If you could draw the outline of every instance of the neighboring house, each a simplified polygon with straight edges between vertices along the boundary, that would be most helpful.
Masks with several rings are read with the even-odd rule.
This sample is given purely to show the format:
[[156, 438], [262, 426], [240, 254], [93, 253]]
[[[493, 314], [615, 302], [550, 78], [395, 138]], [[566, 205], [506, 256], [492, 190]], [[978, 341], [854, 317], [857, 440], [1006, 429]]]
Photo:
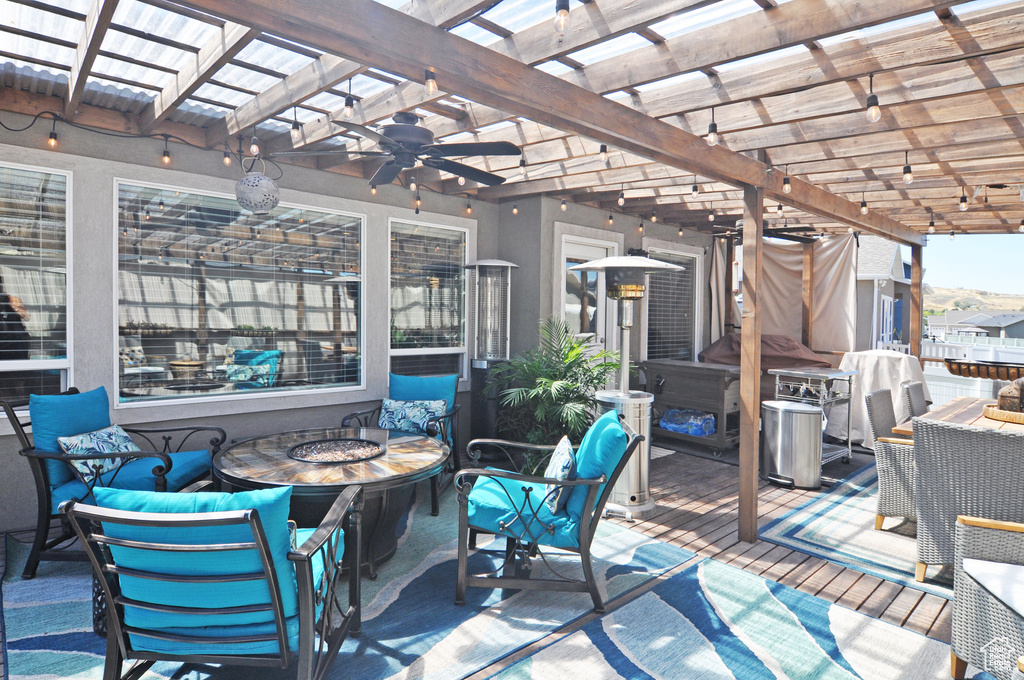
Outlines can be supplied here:
[[992, 315], [975, 309], [970, 310], [948, 310], [939, 315], [927, 316], [927, 327], [926, 332], [929, 337], [945, 340], [948, 336], [963, 335], [984, 336], [989, 334], [985, 327], [987, 322], [991, 321]]
[[989, 337], [1016, 338], [1024, 338], [1024, 312], [1009, 312], [992, 315], [987, 321], [979, 321], [975, 324], [986, 331]]
[[875, 349], [881, 343], [906, 343], [910, 325], [910, 264], [904, 261], [898, 244], [885, 238], [862, 234], [859, 238], [857, 277], [857, 351]]

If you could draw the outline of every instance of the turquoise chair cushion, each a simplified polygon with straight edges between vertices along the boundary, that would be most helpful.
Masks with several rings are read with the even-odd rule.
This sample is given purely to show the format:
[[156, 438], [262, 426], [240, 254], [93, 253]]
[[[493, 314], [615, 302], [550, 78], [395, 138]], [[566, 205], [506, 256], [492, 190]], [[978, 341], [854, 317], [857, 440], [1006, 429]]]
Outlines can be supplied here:
[[[72, 395], [30, 395], [29, 408], [34, 447], [37, 451], [58, 454], [61, 450], [57, 438], [77, 435], [110, 427], [109, 402], [105, 388], [101, 386], [91, 391]], [[45, 459], [44, 464], [47, 470], [50, 487], [57, 487], [73, 479], [74, 474], [65, 462]]]
[[[561, 548], [579, 548], [579, 522], [564, 512], [553, 514], [545, 501], [547, 491], [545, 485], [496, 478], [480, 477], [475, 483], [468, 498], [468, 517], [470, 526], [498, 535], [513, 535], [525, 541]], [[522, 516], [517, 515], [516, 509], [523, 509]], [[502, 521], [508, 529], [501, 531]], [[526, 504], [527, 493], [530, 497], [530, 504]], [[524, 525], [524, 518], [528, 518]]]
[[448, 411], [454, 406], [458, 382], [458, 375], [428, 376], [408, 376], [389, 373], [389, 398], [393, 400], [406, 401], [420, 401], [445, 400]]
[[[133, 648], [168, 654], [194, 655], [205, 654], [279, 654], [277, 641], [266, 641], [234, 644], [212, 643], [179, 643], [147, 638], [133, 637]], [[198, 632], [193, 628], [174, 628], [161, 631], [180, 635], [210, 637], [275, 634], [273, 623], [256, 623], [230, 626], [207, 627]], [[297, 652], [298, 631], [299, 627], [297, 615], [285, 619], [290, 651]], [[324, 576], [324, 562], [319, 559], [312, 559], [314, 588], [319, 588]], [[314, 533], [316, 529], [299, 529], [297, 533], [297, 542], [299, 546]], [[323, 605], [322, 601], [316, 605], [316, 616], [319, 617]]]
[[[576, 479], [593, 479], [602, 476], [610, 477], [626, 450], [629, 440], [618, 419], [617, 412], [611, 411], [601, 416], [587, 432], [576, 454]], [[569, 516], [577, 520], [582, 518], [586, 506], [587, 486], [578, 486], [571, 491], [566, 506]], [[602, 494], [606, 485], [601, 485], [598, 490], [598, 495]]]
[[250, 350], [235, 350], [233, 357], [234, 364], [241, 364], [252, 367], [264, 367], [260, 375], [251, 374], [251, 379], [241, 380], [235, 383], [236, 388], [273, 387], [277, 379], [278, 367], [282, 354], [281, 350], [268, 350], [264, 351]]
[[[234, 494], [218, 493], [175, 494], [100, 488], [94, 489], [97, 505], [114, 509], [159, 513], [194, 513], [257, 509], [265, 532], [278, 581], [284, 616], [288, 618], [298, 615], [295, 567], [287, 558], [290, 540], [287, 521], [292, 487], [283, 487]], [[120, 586], [125, 597], [148, 603], [178, 605], [189, 602], [198, 607], [232, 607], [269, 603], [270, 595], [264, 580], [221, 583], [179, 583], [139, 578], [121, 575]], [[124, 567], [157, 573], [195, 576], [234, 573], [261, 573], [263, 568], [256, 550], [201, 553], [169, 553], [111, 546], [114, 561]], [[272, 610], [220, 615], [171, 613], [126, 606], [124, 618], [126, 626], [157, 630], [188, 630], [194, 635], [212, 638], [224, 633], [225, 628], [274, 623]], [[253, 541], [247, 526], [191, 528], [187, 530], [157, 529], [106, 523], [104, 530], [119, 538], [178, 544], [192, 544]], [[150, 645], [150, 641], [134, 635], [133, 644]], [[182, 653], [195, 653], [183, 646]]]
[[[151, 470], [161, 463], [159, 459], [150, 457], [129, 462], [119, 471], [112, 471], [101, 475], [99, 486], [145, 491], [155, 491], [156, 479]], [[171, 454], [172, 466], [170, 473], [166, 477], [167, 491], [177, 491], [210, 471], [212, 463], [211, 455], [208, 450], [178, 452]], [[94, 503], [91, 495], [87, 497], [88, 487], [76, 478], [56, 488], [51, 490], [51, 512], [56, 514], [61, 503], [71, 499], [80, 500], [88, 504]]]

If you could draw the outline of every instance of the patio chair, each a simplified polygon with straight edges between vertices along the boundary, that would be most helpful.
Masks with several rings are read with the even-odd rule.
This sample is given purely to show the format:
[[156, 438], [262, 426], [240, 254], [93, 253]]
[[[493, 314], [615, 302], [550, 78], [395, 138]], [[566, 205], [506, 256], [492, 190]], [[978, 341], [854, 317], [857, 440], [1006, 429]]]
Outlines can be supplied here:
[[910, 417], [914, 417], [923, 415], [929, 411], [929, 403], [925, 396], [924, 387], [924, 383], [920, 381], [914, 381], [903, 386], [903, 395]]
[[882, 389], [869, 394], [865, 397], [872, 437], [875, 441], [874, 451], [876, 459], [878, 479], [877, 508], [874, 528], [881, 531], [885, 517], [900, 517], [911, 520], [916, 519], [916, 511], [914, 491], [916, 472], [913, 441], [891, 437], [892, 429], [897, 425], [890, 390]]
[[[96, 507], [69, 500], [60, 508], [86, 547], [96, 577], [100, 580], [106, 605], [108, 630], [104, 677], [109, 680], [140, 677], [155, 661], [275, 667], [303, 680], [324, 678], [346, 635], [359, 635], [361, 624], [360, 589], [361, 487], [350, 487], [340, 494], [317, 529], [299, 529], [292, 545], [288, 524], [290, 486], [232, 494], [222, 493], [167, 494], [102, 488], [96, 490]], [[348, 603], [343, 605], [340, 595], [345, 579], [343, 569], [348, 569]], [[123, 672], [125, 661], [136, 662]]]
[[[20, 453], [29, 463], [36, 489], [37, 515], [35, 535], [23, 573], [25, 579], [34, 578], [40, 560], [85, 560], [83, 552], [56, 549], [75, 535], [58, 511], [60, 503], [71, 499], [90, 502], [94, 489], [106, 486], [157, 491], [177, 491], [210, 473], [212, 456], [226, 440], [225, 430], [216, 427], [122, 428], [148, 449], [141, 451], [69, 455], [62, 452], [57, 438], [99, 431], [110, 426], [109, 403], [105, 389], [101, 387], [83, 394], [74, 387], [59, 395], [33, 395], [29, 398], [0, 402], [20, 444]], [[208, 434], [210, 450], [183, 450], [185, 446]], [[51, 523], [55, 519], [61, 522], [60, 536], [50, 539]]]
[[955, 556], [954, 589], [951, 641], [951, 676], [959, 680], [964, 678], [968, 662], [1002, 680], [1020, 679], [1018, 657], [1024, 653], [1024, 595], [1020, 586], [1024, 578], [1024, 524], [959, 516], [955, 526]]
[[280, 374], [282, 355], [281, 350], [235, 350], [233, 354], [233, 364], [228, 364], [223, 367], [226, 379], [232, 382], [237, 389], [249, 389], [274, 387]]
[[916, 580], [924, 581], [928, 565], [954, 564], [954, 529], [958, 515], [985, 517], [997, 521], [1018, 521], [1024, 517], [1024, 487], [1020, 484], [1024, 474], [1024, 432], [973, 427], [918, 417], [913, 420], [915, 458], [917, 469], [915, 492], [918, 524]]
[[[441, 415], [428, 418], [421, 433], [434, 436], [447, 445], [451, 454], [444, 470], [437, 475], [431, 478], [431, 511], [433, 516], [439, 515], [439, 500], [444, 475], [453, 475], [460, 470], [458, 442], [458, 415], [460, 406], [455, 403], [458, 381], [458, 374], [434, 376], [408, 376], [389, 373], [389, 399], [399, 401], [416, 401], [445, 400], [447, 410]], [[348, 414], [342, 420], [341, 427], [380, 427], [381, 405], [376, 408]]]
[[[604, 606], [592, 568], [590, 549], [598, 523], [611, 490], [630, 457], [644, 438], [620, 421], [616, 413], [610, 412], [600, 417], [588, 431], [576, 455], [577, 478], [563, 480], [494, 469], [466, 469], [456, 474], [455, 482], [459, 503], [458, 569], [455, 603], [464, 604], [467, 587], [551, 590], [590, 592], [595, 612], [604, 612]], [[471, 531], [505, 538], [504, 561], [495, 571], [468, 575], [468, 551], [472, 548]], [[572, 579], [552, 564], [548, 557], [574, 553], [580, 556], [584, 580]], [[538, 557], [553, 572], [554, 578], [528, 578], [532, 563]], [[553, 511], [548, 501], [569, 489], [564, 507]], [[515, 445], [525, 451], [535, 447], [524, 443]]]

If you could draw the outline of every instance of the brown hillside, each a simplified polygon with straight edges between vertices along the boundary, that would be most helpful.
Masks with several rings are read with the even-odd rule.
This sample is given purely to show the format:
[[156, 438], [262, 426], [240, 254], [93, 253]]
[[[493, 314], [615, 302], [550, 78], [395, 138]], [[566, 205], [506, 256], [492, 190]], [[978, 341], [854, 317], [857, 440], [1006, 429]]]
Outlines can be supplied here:
[[1003, 312], [1024, 310], [1024, 295], [1019, 295], [992, 293], [985, 291], [956, 288], [944, 288], [924, 286], [923, 305], [925, 310], [933, 310], [937, 312], [955, 309], [976, 309], [987, 311]]

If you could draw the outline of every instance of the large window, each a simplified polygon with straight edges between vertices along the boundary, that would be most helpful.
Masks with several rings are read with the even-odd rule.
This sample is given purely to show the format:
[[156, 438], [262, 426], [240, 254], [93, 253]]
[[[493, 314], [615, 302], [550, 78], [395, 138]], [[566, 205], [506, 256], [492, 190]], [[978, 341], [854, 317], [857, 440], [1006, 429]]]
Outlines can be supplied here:
[[698, 349], [697, 345], [699, 337], [698, 294], [696, 288], [700, 264], [699, 256], [651, 248], [649, 252], [651, 258], [683, 266], [683, 270], [650, 274], [647, 305], [647, 332], [646, 359], [672, 359], [695, 360]]
[[121, 182], [117, 183], [119, 244], [119, 377], [121, 402], [196, 396], [215, 396], [357, 385], [361, 383], [361, 263], [362, 217], [280, 204], [269, 216], [243, 214], [234, 200], [179, 190]]
[[465, 302], [466, 232], [459, 230], [392, 221], [390, 233], [391, 241], [391, 372], [409, 375], [463, 374], [466, 353]]
[[35, 394], [56, 393], [66, 386], [70, 362], [68, 354], [67, 249], [70, 180], [68, 175], [39, 169], [0, 164], [0, 398], [9, 399]]

